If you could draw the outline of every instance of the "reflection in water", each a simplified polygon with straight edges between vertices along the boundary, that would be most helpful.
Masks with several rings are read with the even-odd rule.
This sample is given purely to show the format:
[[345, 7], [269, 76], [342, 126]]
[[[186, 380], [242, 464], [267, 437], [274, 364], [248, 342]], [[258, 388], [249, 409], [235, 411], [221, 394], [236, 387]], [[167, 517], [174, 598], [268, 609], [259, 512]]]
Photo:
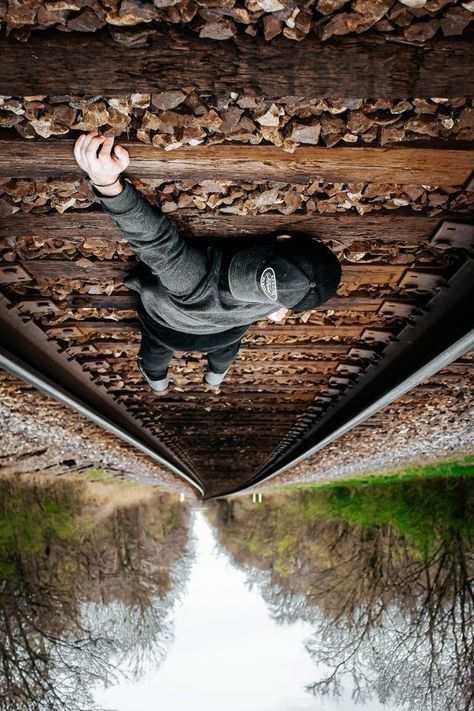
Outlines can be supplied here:
[[[153, 709], [162, 703], [167, 711], [185, 708], [245, 711], [301, 711], [312, 708], [350, 710], [357, 700], [367, 711], [381, 708], [438, 711], [468, 711], [474, 704], [473, 616], [474, 608], [474, 478], [462, 477], [354, 487], [343, 486], [275, 493], [256, 506], [249, 497], [209, 503], [205, 512], [226, 555], [216, 554], [213, 537], [201, 514], [197, 518], [197, 558], [190, 577], [189, 510], [173, 495], [122, 483], [24, 477], [0, 479], [0, 711], [95, 711], [94, 699], [120, 710]], [[188, 595], [182, 594], [189, 578]]]
[[[117, 711], [157, 710], [170, 711], [275, 711], [315, 711], [315, 702], [304, 690], [305, 682], [312, 677], [313, 665], [301, 641], [312, 629], [303, 621], [292, 625], [275, 625], [258, 591], [249, 591], [245, 583], [245, 575], [229, 564], [228, 557], [216, 549], [215, 538], [202, 513], [197, 512], [193, 528], [196, 554], [185, 597], [176, 610], [175, 625], [175, 639], [165, 662], [157, 674], [150, 673], [137, 684], [116, 686], [99, 695], [101, 703]], [[349, 711], [350, 705], [332, 705], [318, 711]], [[377, 706], [373, 711], [383, 711]]]
[[150, 665], [156, 667], [165, 657], [171, 638], [170, 612], [186, 578], [189, 558], [186, 554], [188, 511], [174, 496], [131, 485], [52, 479], [0, 479], [0, 710], [19, 711], [93, 711], [91, 688], [98, 682], [109, 684], [117, 681], [123, 671], [136, 679]]
[[357, 487], [338, 487], [278, 494], [265, 499], [262, 505], [253, 505], [245, 498], [214, 502], [207, 514], [217, 529], [220, 543], [230, 553], [235, 563], [246, 571], [248, 583], [258, 586], [276, 621], [306, 620], [314, 630], [306, 648], [319, 669], [323, 663], [330, 668], [307, 688], [316, 695], [339, 694], [349, 678], [354, 700], [362, 703], [373, 697], [411, 709], [469, 710], [474, 707], [474, 556], [474, 479], [463, 477]]

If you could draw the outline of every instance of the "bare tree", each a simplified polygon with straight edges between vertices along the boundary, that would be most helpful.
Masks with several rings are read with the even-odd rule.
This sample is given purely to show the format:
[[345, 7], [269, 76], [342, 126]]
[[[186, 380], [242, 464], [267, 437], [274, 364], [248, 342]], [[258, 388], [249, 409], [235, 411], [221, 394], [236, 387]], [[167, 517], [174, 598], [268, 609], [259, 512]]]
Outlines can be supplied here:
[[331, 669], [307, 687], [310, 693], [339, 695], [350, 679], [354, 701], [361, 702], [374, 695], [383, 703], [405, 704], [412, 709], [467, 711], [474, 707], [474, 482], [461, 479], [444, 482], [432, 480], [403, 488], [374, 492], [374, 503], [368, 488], [364, 492], [366, 509], [372, 517], [365, 515], [365, 523], [351, 523], [350, 518], [361, 519], [355, 488], [344, 493], [351, 506], [332, 506], [330, 493], [310, 491], [268, 496], [263, 506], [255, 506], [244, 500], [219, 501], [212, 505], [208, 514], [223, 548], [246, 573], [249, 585], [258, 586], [276, 621], [307, 620], [315, 630], [306, 648], [320, 669]]
[[[188, 573], [190, 560], [187, 548], [189, 512], [172, 495], [154, 493], [142, 502], [131, 505], [120, 503], [103, 510], [99, 502], [88, 499], [85, 484], [55, 480], [41, 483], [3, 481], [0, 485], [0, 522], [9, 533], [9, 539], [0, 540], [0, 711], [94, 711], [93, 690], [95, 686], [115, 684], [124, 674], [135, 679], [147, 668], [158, 666], [165, 657], [172, 637], [171, 612]], [[34, 546], [28, 544], [33, 536]]]

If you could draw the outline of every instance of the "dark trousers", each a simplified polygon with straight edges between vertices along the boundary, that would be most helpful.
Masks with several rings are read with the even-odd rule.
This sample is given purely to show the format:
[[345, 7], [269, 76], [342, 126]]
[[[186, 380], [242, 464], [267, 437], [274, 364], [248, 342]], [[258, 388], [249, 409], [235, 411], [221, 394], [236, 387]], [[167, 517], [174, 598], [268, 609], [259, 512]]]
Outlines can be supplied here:
[[[194, 336], [190, 334], [169, 333], [169, 329], [164, 330], [158, 325], [150, 321], [149, 317], [139, 311], [142, 338], [138, 356], [139, 367], [151, 380], [161, 380], [166, 377], [169, 364], [175, 351], [186, 352], [198, 351], [207, 354], [209, 370], [215, 373], [224, 373], [235, 360], [239, 350], [242, 338], [248, 326], [241, 327], [224, 332], [202, 336]], [[166, 338], [168, 342], [162, 342]]]
[[[164, 345], [151, 341], [142, 335], [142, 340], [138, 356], [140, 365], [148, 377], [153, 380], [161, 380], [166, 377], [169, 364], [172, 358], [174, 351]], [[224, 373], [227, 369], [234, 361], [239, 350], [241, 341], [239, 339], [236, 343], [207, 352], [207, 357], [209, 370], [215, 373]]]

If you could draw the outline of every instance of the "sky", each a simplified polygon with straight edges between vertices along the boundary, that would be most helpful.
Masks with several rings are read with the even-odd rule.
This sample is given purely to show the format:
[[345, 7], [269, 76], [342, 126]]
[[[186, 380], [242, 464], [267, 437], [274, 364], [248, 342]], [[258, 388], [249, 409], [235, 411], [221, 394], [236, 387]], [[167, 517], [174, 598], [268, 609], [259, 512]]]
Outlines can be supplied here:
[[[349, 697], [339, 701], [315, 697], [305, 691], [304, 687], [318, 678], [317, 668], [304, 648], [304, 640], [311, 636], [311, 627], [304, 622], [279, 626], [271, 619], [265, 603], [257, 590], [249, 591], [245, 583], [245, 575], [230, 564], [224, 555], [218, 552], [214, 535], [202, 513], [198, 512], [195, 517], [196, 555], [187, 590], [175, 612], [175, 638], [166, 659], [158, 670], [143, 677], [137, 684], [122, 683], [112, 688], [96, 691], [96, 702], [118, 711], [182, 711], [191, 707], [195, 711], [316, 711], [355, 711]], [[366, 711], [395, 711], [396, 708], [374, 702], [356, 708]]]

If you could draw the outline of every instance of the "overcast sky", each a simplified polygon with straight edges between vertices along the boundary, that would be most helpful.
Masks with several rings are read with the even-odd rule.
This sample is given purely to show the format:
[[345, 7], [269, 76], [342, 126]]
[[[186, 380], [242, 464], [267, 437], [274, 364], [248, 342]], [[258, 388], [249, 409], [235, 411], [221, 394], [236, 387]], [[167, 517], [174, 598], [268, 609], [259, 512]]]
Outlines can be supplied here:
[[[122, 684], [96, 694], [97, 703], [120, 711], [235, 711], [354, 711], [354, 704], [348, 699], [340, 701], [314, 697], [304, 691], [304, 685], [317, 680], [317, 670], [304, 648], [303, 640], [311, 635], [311, 627], [302, 623], [278, 626], [272, 621], [263, 600], [256, 589], [250, 593], [245, 584], [245, 576], [229, 564], [217, 551], [213, 533], [200, 511], [196, 516], [195, 531], [197, 538], [196, 558], [189, 582], [187, 593], [175, 612], [175, 639], [164, 662], [158, 671], [143, 678], [140, 683], [132, 685]], [[370, 711], [396, 711], [392, 707], [373, 702], [356, 708]]]

